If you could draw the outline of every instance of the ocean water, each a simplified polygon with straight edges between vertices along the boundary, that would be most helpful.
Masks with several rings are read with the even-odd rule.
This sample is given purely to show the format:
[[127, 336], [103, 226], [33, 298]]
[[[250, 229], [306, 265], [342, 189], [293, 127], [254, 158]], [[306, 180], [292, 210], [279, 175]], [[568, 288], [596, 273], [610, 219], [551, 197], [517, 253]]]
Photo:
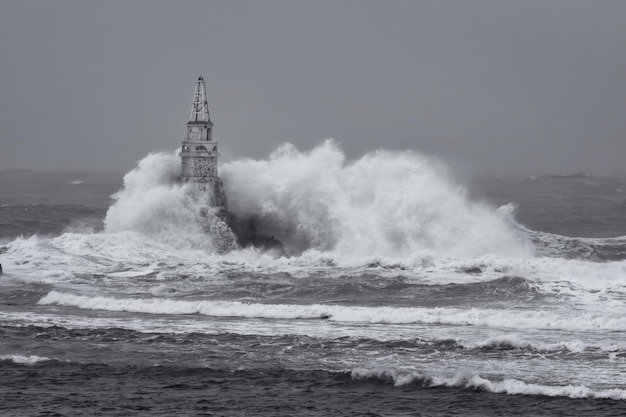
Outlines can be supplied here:
[[461, 182], [440, 163], [417, 153], [377, 151], [348, 162], [335, 142], [328, 141], [305, 153], [284, 144], [265, 160], [237, 160], [220, 166], [230, 210], [243, 217], [253, 217], [260, 232], [283, 241], [286, 254], [249, 248], [217, 249], [233, 235], [217, 217], [208, 217], [211, 234], [204, 233], [199, 211], [203, 203], [175, 181], [180, 163], [175, 154], [150, 154], [122, 179], [85, 174], [56, 175], [17, 171], [0, 171], [0, 259], [5, 273], [0, 279], [0, 415], [120, 415], [311, 416], [580, 415], [605, 416], [626, 415], [626, 178], [614, 175], [586, 175], [484, 178]]

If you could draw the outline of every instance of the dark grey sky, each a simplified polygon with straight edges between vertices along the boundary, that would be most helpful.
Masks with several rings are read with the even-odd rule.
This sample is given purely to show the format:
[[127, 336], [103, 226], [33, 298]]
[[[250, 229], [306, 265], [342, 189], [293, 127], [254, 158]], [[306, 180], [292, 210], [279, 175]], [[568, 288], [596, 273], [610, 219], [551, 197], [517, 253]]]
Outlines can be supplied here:
[[373, 148], [412, 149], [442, 157], [454, 165], [499, 172], [556, 172], [624, 170], [626, 154], [626, 0], [515, 1], [451, 0], [434, 1], [298, 0], [212, 1], [59, 1], [3, 0], [0, 4], [0, 168], [124, 171], [150, 151], [177, 149], [184, 134], [196, 76], [205, 75], [216, 137], [224, 158], [264, 157], [278, 144], [287, 140], [306, 150], [328, 137], [336, 138], [351, 159]]

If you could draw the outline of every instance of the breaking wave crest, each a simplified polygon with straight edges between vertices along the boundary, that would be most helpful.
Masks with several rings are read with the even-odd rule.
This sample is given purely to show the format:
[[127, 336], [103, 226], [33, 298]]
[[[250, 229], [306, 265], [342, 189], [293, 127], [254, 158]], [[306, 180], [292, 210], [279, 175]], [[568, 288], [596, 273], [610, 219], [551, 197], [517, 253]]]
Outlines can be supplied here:
[[350, 376], [357, 380], [366, 380], [373, 379], [399, 386], [411, 384], [428, 387], [452, 387], [481, 390], [494, 393], [505, 393], [511, 395], [538, 395], [554, 397], [559, 396], [574, 398], [591, 398], [621, 400], [626, 400], [626, 391], [622, 389], [616, 389], [594, 390], [582, 385], [566, 385], [554, 386], [529, 383], [515, 379], [491, 380], [476, 374], [468, 374], [461, 371], [455, 375], [447, 377], [430, 376], [416, 371], [412, 372], [382, 369], [373, 369], [357, 368], [350, 371]]
[[34, 355], [28, 355], [28, 356], [17, 354], [9, 354], [7, 355], [0, 355], [0, 361], [8, 361], [17, 364], [28, 365], [32, 365], [36, 363], [46, 361], [50, 361], [51, 359], [46, 357], [42, 357]]
[[460, 309], [456, 308], [386, 307], [369, 307], [313, 304], [309, 305], [248, 303], [235, 301], [189, 300], [180, 300], [157, 298], [118, 298], [103, 296], [93, 296], [77, 295], [52, 290], [38, 302], [43, 305], [53, 305], [70, 306], [86, 309], [172, 315], [193, 314], [217, 317], [235, 317], [277, 319], [321, 319], [338, 322], [353, 323], [380, 323], [403, 324], [418, 323], [481, 326], [524, 329], [599, 330], [626, 331], [626, 318], [622, 316], [599, 316], [593, 313], [586, 312], [518, 310], [499, 310], [487, 308]]

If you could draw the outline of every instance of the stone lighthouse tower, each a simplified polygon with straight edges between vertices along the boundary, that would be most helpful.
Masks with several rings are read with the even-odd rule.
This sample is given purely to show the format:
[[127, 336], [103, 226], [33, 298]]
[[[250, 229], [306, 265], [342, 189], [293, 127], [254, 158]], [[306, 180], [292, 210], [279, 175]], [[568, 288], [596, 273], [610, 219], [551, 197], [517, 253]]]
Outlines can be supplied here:
[[210, 207], [225, 208], [226, 203], [222, 182], [219, 178], [217, 169], [218, 155], [218, 144], [212, 138], [212, 130], [213, 124], [210, 119], [204, 79], [201, 75], [197, 80], [192, 105], [190, 119], [187, 124], [187, 133], [185, 138], [182, 142], [182, 150], [180, 154], [182, 167], [181, 172], [181, 182], [191, 184], [193, 190], [199, 195], [206, 195]]

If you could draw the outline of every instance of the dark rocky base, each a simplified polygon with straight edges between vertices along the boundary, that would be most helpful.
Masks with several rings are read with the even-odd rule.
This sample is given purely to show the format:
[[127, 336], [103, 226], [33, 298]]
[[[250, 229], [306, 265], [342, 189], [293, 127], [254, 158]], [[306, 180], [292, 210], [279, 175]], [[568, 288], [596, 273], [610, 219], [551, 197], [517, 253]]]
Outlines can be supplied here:
[[248, 218], [244, 219], [238, 217], [233, 213], [222, 209], [217, 215], [228, 225], [235, 235], [239, 246], [243, 248], [252, 247], [263, 250], [270, 250], [275, 251], [282, 255], [285, 253], [283, 244], [272, 236], [259, 235], [253, 218]]

